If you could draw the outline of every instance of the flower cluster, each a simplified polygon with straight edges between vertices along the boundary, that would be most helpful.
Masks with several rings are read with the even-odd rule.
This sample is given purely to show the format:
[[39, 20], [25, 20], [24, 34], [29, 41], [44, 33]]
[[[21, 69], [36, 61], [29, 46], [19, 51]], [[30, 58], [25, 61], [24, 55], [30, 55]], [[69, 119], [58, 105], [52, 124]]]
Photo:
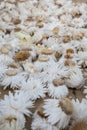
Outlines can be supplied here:
[[[33, 117], [32, 124], [27, 125], [33, 127], [30, 129], [35, 130], [39, 129], [42, 130], [61, 130], [66, 128], [70, 125], [70, 130], [79, 129], [78, 124], [82, 123], [82, 130], [85, 126], [87, 129], [87, 111], [86, 113], [87, 105], [87, 87], [83, 85], [86, 83], [87, 55], [87, 3], [75, 3], [71, 0], [9, 0], [5, 0], [0, 2], [0, 84], [2, 91], [7, 95], [4, 95], [4, 99], [0, 99], [0, 130], [26, 130], [25, 126], [27, 115], [29, 119], [33, 113]], [[76, 101], [73, 97], [70, 92], [73, 91], [73, 93], [81, 90], [82, 95], [83, 93], [86, 97], [80, 103], [78, 99]], [[37, 109], [35, 105], [35, 112], [32, 112], [33, 103], [37, 104], [40, 99], [43, 103]], [[77, 97], [75, 94], [75, 98]]]

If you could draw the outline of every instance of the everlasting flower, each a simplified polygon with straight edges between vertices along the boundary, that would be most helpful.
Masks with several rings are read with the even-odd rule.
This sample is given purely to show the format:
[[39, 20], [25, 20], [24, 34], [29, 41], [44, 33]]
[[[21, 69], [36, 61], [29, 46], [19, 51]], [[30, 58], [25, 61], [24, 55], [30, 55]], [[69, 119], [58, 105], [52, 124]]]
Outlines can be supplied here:
[[87, 128], [87, 110], [86, 112], [87, 106], [87, 99], [82, 99], [81, 103], [77, 98], [75, 102], [75, 100], [72, 100], [73, 105], [73, 109], [72, 118], [71, 116], [72, 121], [70, 126], [70, 130], [84, 130], [82, 129], [86, 130]]
[[78, 89], [79, 88], [83, 85], [84, 81], [83, 75], [81, 69], [80, 69], [77, 67], [74, 67], [70, 68], [67, 75], [69, 75], [66, 77], [68, 77], [66, 81], [66, 85], [71, 88], [77, 88]]
[[67, 96], [68, 94], [68, 88], [67, 88], [65, 84], [64, 86], [64, 83], [62, 79], [55, 79], [54, 78], [53, 83], [49, 83], [48, 86], [48, 94], [53, 97], [56, 98], [62, 98]]
[[31, 100], [35, 100], [41, 97], [43, 97], [41, 98], [45, 97], [46, 90], [45, 86], [46, 85], [42, 83], [40, 79], [29, 78], [27, 81], [26, 83], [26, 81], [22, 83], [21, 88], [20, 90], [26, 92], [27, 92], [27, 93], [29, 96]]
[[[54, 125], [53, 125], [47, 121], [47, 120], [44, 116], [46, 115], [43, 114], [43, 110], [42, 109], [43, 105], [39, 106], [37, 110], [36, 110], [34, 114], [33, 119], [31, 126], [32, 130], [38, 130], [36, 129], [45, 130], [60, 130]], [[42, 115], [43, 115], [43, 116], [42, 117]]]
[[46, 65], [48, 66], [44, 67], [45, 72], [47, 81], [50, 82], [54, 81], [52, 80], [58, 77], [65, 77], [67, 72], [67, 71], [66, 67], [63, 67], [60, 62], [59, 64], [53, 61], [51, 61]]
[[10, 91], [9, 94], [10, 95], [5, 95], [3, 100], [0, 100], [0, 104], [1, 108], [0, 106], [0, 111], [5, 110], [9, 111], [13, 111], [17, 113], [19, 115], [25, 115], [29, 116], [31, 113], [29, 109], [30, 107], [31, 109], [33, 104], [29, 99], [29, 98], [28, 94], [27, 94], [23, 92], [17, 92], [13, 95]]
[[21, 72], [19, 73], [15, 70], [13, 69], [11, 70], [7, 70], [4, 75], [4, 78], [3, 76], [1, 83], [3, 87], [4, 85], [4, 89], [6, 89], [9, 85], [12, 89], [16, 88], [19, 88], [20, 87], [22, 82], [25, 80], [26, 80], [26, 73]]
[[41, 116], [36, 115], [36, 117], [35, 115], [31, 126], [32, 128], [32, 130], [38, 130], [36, 129], [45, 130], [59, 130], [56, 126], [52, 125], [51, 124], [47, 122], [47, 120], [40, 117]]
[[[86, 112], [87, 106], [87, 99], [82, 99], [81, 103], [77, 98], [75, 102], [74, 98], [72, 101], [73, 105], [73, 112], [72, 117], [75, 121], [79, 122], [77, 121], [87, 121], [87, 110]], [[79, 107], [78, 108], [78, 106], [79, 106]], [[80, 113], [80, 114], [79, 115], [79, 113]]]
[[72, 112], [72, 106], [71, 102], [66, 99], [57, 100], [55, 99], [47, 99], [49, 100], [45, 100], [44, 111], [45, 115], [49, 117], [47, 118], [49, 123], [53, 124], [51, 125], [57, 124], [57, 127], [60, 129], [65, 128], [68, 124], [69, 123]]
[[23, 115], [20, 115], [19, 117], [18, 113], [14, 112], [15, 111], [5, 109], [5, 110], [0, 111], [0, 130], [23, 130], [25, 126], [25, 119]]

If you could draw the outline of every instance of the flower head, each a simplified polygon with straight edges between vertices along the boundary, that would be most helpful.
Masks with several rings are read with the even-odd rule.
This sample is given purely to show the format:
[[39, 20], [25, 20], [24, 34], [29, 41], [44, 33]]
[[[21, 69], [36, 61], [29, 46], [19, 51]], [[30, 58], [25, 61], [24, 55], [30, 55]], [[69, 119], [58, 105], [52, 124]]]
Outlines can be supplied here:
[[[53, 130], [51, 129], [55, 130], [59, 130], [56, 126], [51, 124], [52, 123], [49, 123], [45, 117], [44, 113], [43, 112], [43, 107], [42, 109], [43, 105], [40, 105], [37, 110], [36, 110], [34, 114], [33, 119], [31, 126], [32, 130], [38, 130], [36, 129], [45, 130]], [[42, 117], [42, 115], [43, 115], [43, 116]]]
[[70, 68], [68, 72], [66, 83], [67, 86], [71, 88], [79, 88], [83, 85], [84, 81], [83, 75], [81, 69], [80, 69], [77, 67], [72, 67], [74, 68]]
[[33, 77], [31, 78], [30, 78], [26, 81], [22, 83], [21, 88], [20, 90], [26, 92], [27, 92], [27, 93], [29, 96], [31, 100], [35, 100], [41, 97], [43, 97], [41, 98], [45, 97], [46, 90], [45, 85], [45, 83], [44, 85], [40, 79], [34, 79]]
[[8, 109], [0, 111], [0, 130], [23, 130], [23, 129], [25, 126], [25, 119], [23, 115], [18, 116], [20, 115], [19, 114], [11, 110], [6, 110]]
[[67, 96], [68, 94], [68, 88], [67, 88], [65, 84], [64, 86], [64, 83], [62, 79], [55, 79], [54, 78], [53, 83], [49, 83], [48, 86], [47, 90], [48, 88], [48, 92], [49, 96], [51, 96], [55, 98], [62, 98]]
[[13, 95], [10, 91], [9, 94], [10, 95], [5, 95], [3, 100], [0, 100], [0, 104], [1, 108], [0, 106], [0, 111], [5, 110], [9, 111], [13, 111], [20, 115], [25, 115], [29, 116], [31, 113], [29, 109], [30, 107], [31, 109], [33, 104], [32, 101], [29, 100], [29, 98], [28, 94], [27, 94], [23, 92], [17, 92]]
[[[57, 126], [59, 129], [64, 128], [67, 126], [70, 120], [70, 118], [71, 116], [66, 114], [66, 110], [68, 110], [68, 112], [71, 111], [71, 112], [70, 115], [72, 112], [71, 108], [72, 110], [72, 107], [67, 108], [69, 107], [65, 107], [65, 105], [63, 101], [62, 102], [62, 98], [61, 100], [51, 99], [47, 99], [49, 100], [45, 100], [44, 111], [45, 115], [49, 117], [47, 118], [49, 123], [53, 124], [51, 125], [57, 124]], [[61, 102], [64, 104], [60, 104], [60, 100]], [[71, 103], [70, 104], [69, 102], [70, 106], [72, 106]], [[62, 109], [63, 107], [64, 109], [65, 110]]]
[[4, 85], [4, 89], [6, 89], [9, 85], [10, 87], [10, 88], [14, 89], [15, 88], [19, 88], [20, 87], [22, 82], [26, 79], [26, 73], [22, 72], [18, 73], [18, 71], [14, 69], [10, 69], [6, 71], [4, 75], [4, 78], [3, 76], [1, 83], [3, 87]]
[[77, 98], [75, 102], [74, 98], [72, 101], [73, 105], [73, 111], [72, 118], [76, 121], [83, 121], [81, 120], [87, 121], [87, 110], [86, 112], [87, 106], [87, 99], [82, 99], [81, 103]]

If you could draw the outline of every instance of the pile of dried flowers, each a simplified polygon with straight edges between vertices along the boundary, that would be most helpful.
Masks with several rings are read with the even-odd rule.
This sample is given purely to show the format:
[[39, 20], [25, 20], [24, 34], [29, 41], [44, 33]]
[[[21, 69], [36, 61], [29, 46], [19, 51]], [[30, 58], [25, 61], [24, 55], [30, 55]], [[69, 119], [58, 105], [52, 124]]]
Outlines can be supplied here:
[[[4, 91], [9, 88], [9, 93], [6, 95], [4, 95], [4, 99], [0, 99], [0, 130], [30, 130], [25, 127], [27, 115], [30, 119], [32, 116], [32, 123], [28, 124], [32, 130], [62, 130], [66, 128], [70, 130], [82, 130], [87, 128], [87, 87], [85, 84], [87, 73], [86, 75], [87, 63], [87, 15], [87, 3], [74, 3], [70, 0], [9, 0], [5, 0], [0, 2], [0, 85]], [[85, 95], [81, 102], [77, 99], [70, 98], [70, 89], [75, 90], [73, 89], [79, 90], [77, 89], [83, 88], [83, 92]], [[35, 113], [31, 113], [31, 108], [35, 108], [35, 102], [40, 99], [43, 99], [43, 102], [35, 109]]]

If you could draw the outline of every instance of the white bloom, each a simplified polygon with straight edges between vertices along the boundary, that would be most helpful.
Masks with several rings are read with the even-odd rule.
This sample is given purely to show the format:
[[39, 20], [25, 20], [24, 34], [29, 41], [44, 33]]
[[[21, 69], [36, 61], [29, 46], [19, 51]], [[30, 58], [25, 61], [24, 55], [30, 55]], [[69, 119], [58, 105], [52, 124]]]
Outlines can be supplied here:
[[36, 129], [45, 130], [60, 130], [55, 126], [50, 124], [47, 120], [47, 119], [41, 117], [36, 113], [38, 112], [35, 113], [33, 118], [34, 118], [31, 125], [32, 130], [38, 130]]
[[2, 110], [0, 114], [0, 130], [23, 130], [23, 129], [25, 126], [25, 119], [23, 115], [20, 115], [19, 117], [18, 113], [15, 112], [10, 110], [4, 109], [6, 110]]
[[48, 122], [52, 124], [52, 125], [57, 123], [57, 126], [59, 129], [64, 128], [67, 126], [70, 120], [70, 115], [66, 115], [62, 110], [59, 104], [60, 101], [55, 99], [47, 99], [49, 100], [45, 100], [44, 111], [45, 115], [48, 116]]
[[7, 70], [7, 73], [5, 73], [3, 78], [2, 79], [1, 85], [4, 86], [4, 90], [5, 89], [9, 86], [11, 86], [9, 87], [13, 89], [16, 88], [20, 88], [21, 84], [26, 78], [26, 73], [20, 72], [22, 73], [17, 73], [17, 71], [12, 71], [12, 75], [10, 72], [9, 74]]
[[45, 71], [47, 81], [51, 82], [51, 81], [59, 76], [61, 77], [65, 77], [67, 72], [67, 71], [66, 67], [62, 67], [64, 66], [60, 63], [54, 62], [55, 61], [51, 61], [46, 65], [48, 66], [44, 67], [44, 73]]
[[80, 69], [77, 67], [73, 67], [71, 68], [70, 68], [67, 75], [68, 75], [68, 77], [66, 81], [66, 85], [71, 88], [80, 88], [84, 82], [83, 74], [82, 73], [81, 69]]
[[29, 99], [29, 98], [28, 94], [27, 94], [23, 92], [17, 92], [13, 95], [10, 91], [9, 94], [10, 95], [5, 95], [3, 100], [0, 100], [0, 104], [1, 108], [0, 106], [0, 111], [4, 110], [5, 112], [5, 110], [9, 111], [13, 111], [20, 115], [25, 115], [29, 116], [31, 113], [29, 109], [30, 107], [31, 109], [33, 104]]
[[31, 100], [36, 100], [38, 98], [43, 97], [41, 98], [45, 97], [46, 90], [45, 86], [41, 81], [40, 79], [29, 78], [27, 81], [26, 83], [26, 81], [22, 83], [21, 88], [22, 91], [27, 92], [27, 93], [29, 96]]
[[[68, 87], [67, 89], [66, 85], [60, 84], [62, 85], [55, 86], [51, 83], [49, 83], [48, 86], [48, 92], [49, 96], [56, 98], [62, 98], [67, 96], [69, 92], [68, 91]], [[59, 80], [60, 80], [60, 79], [59, 78]]]
[[83, 120], [87, 121], [87, 99], [82, 99], [81, 103], [77, 98], [75, 102], [75, 100], [72, 100], [73, 106], [73, 111], [72, 118], [77, 121], [79, 121]]

